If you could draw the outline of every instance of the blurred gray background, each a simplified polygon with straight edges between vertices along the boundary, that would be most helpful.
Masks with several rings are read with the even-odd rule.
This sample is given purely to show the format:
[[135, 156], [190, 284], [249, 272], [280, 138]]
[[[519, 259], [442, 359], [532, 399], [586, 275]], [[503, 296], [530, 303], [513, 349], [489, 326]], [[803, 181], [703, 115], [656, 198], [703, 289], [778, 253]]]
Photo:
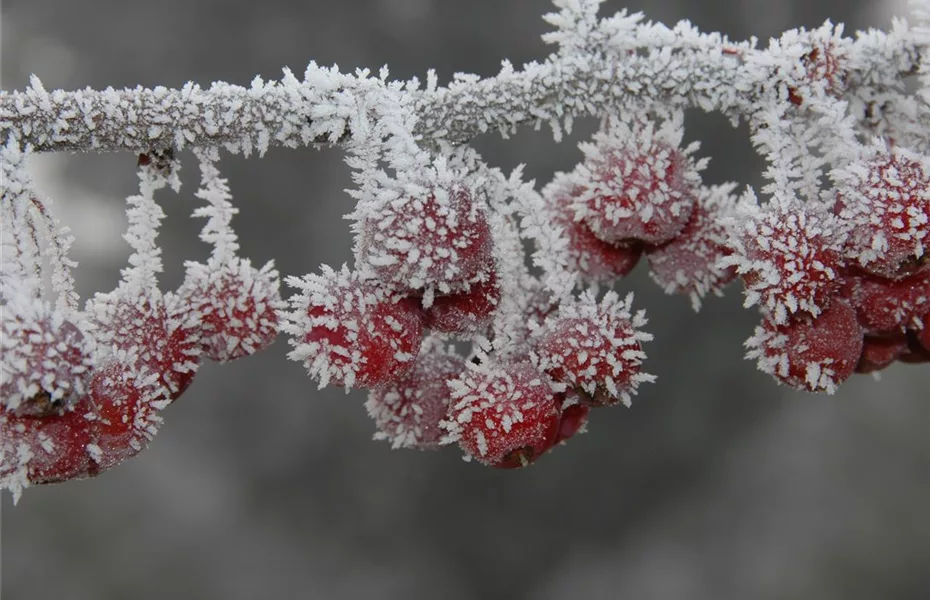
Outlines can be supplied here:
[[[901, 365], [887, 370], [880, 382], [859, 375], [832, 397], [793, 393], [754, 370], [740, 347], [757, 320], [734, 287], [695, 316], [684, 298], [664, 296], [640, 268], [619, 287], [634, 290], [651, 317], [648, 368], [660, 381], [643, 389], [632, 408], [597, 411], [588, 431], [524, 471], [497, 471], [462, 462], [454, 449], [436, 453], [398, 452], [372, 440], [361, 392], [317, 391], [298, 364], [287, 361], [283, 338], [266, 352], [225, 367], [206, 364], [189, 391], [164, 413], [166, 423], [147, 451], [98, 479], [30, 489], [15, 508], [7, 493], [2, 498], [2, 590], [4, 599], [199, 598], [464, 598], [930, 599], [930, 368]], [[300, 73], [310, 59], [348, 69], [390, 65], [393, 77], [423, 76], [433, 66], [445, 83], [456, 70], [493, 75], [504, 57], [518, 65], [550, 52], [539, 39], [550, 4], [544, 0], [263, 0], [85, 0], [4, 0], [2, 8], [3, 89], [21, 89], [34, 71], [48, 89], [248, 81], [257, 74], [276, 79], [285, 65]], [[346, 188], [350, 181], [339, 150], [271, 150], [264, 159], [227, 158], [221, 163], [241, 212], [236, 221], [245, 255], [260, 263], [273, 257], [284, 274], [302, 274], [349, 259]], [[35, 161], [36, 178], [79, 238], [74, 248], [82, 296], [112, 288], [127, 257], [122, 199], [135, 191], [134, 155], [51, 156]], [[817, 26], [828, 18], [847, 23], [847, 30], [888, 25], [890, 14], [903, 8], [868, 0], [613, 0], [603, 11], [628, 7], [670, 24], [682, 18], [740, 40], [754, 34], [764, 40], [791, 26]], [[580, 158], [575, 145], [594, 125], [584, 121], [570, 140], [556, 146], [548, 132], [525, 131], [508, 142], [489, 135], [474, 142], [490, 163], [509, 169], [521, 162], [540, 184]], [[760, 167], [742, 130], [733, 130], [719, 117], [693, 114], [687, 135], [703, 142], [701, 154], [714, 157], [704, 180], [758, 184]], [[181, 282], [181, 261], [208, 255], [196, 236], [202, 223], [189, 217], [198, 175], [188, 160], [181, 197], [162, 195], [169, 216], [163, 231], [167, 290]]]

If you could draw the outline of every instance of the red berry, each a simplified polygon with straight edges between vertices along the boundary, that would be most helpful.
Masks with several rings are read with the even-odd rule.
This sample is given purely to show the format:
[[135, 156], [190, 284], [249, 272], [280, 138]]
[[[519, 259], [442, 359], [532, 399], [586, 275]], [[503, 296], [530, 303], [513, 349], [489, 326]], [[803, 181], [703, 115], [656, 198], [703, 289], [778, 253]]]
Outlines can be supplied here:
[[690, 219], [682, 231], [672, 240], [662, 245], [647, 248], [646, 253], [649, 263], [651, 277], [668, 293], [683, 293], [689, 295], [695, 310], [699, 309], [702, 298], [711, 292], [722, 296], [722, 288], [736, 276], [735, 267], [719, 265], [721, 259], [730, 253], [727, 243], [727, 231], [724, 221], [733, 211], [736, 199], [732, 194], [733, 184], [700, 189], [698, 199]]
[[438, 449], [443, 432], [439, 426], [440, 422], [446, 417], [451, 400], [451, 392], [447, 382], [460, 375], [465, 369], [465, 361], [451, 348], [445, 348], [438, 338], [426, 338], [411, 371], [395, 381], [372, 389], [365, 407], [379, 429], [373, 438], [391, 442], [393, 448], [413, 448], [425, 450]]
[[801, 312], [816, 317], [826, 308], [839, 287], [842, 262], [841, 248], [845, 237], [845, 231], [831, 213], [805, 205], [790, 205], [774, 202], [760, 208], [756, 203], [746, 202], [739, 206], [740, 217], [731, 230], [730, 245], [734, 253], [723, 258], [719, 264], [723, 266], [735, 266], [745, 285], [745, 307], [759, 304], [766, 315], [777, 324], [785, 324], [791, 315]]
[[814, 392], [825, 391], [830, 394], [853, 373], [863, 352], [863, 332], [856, 318], [855, 310], [844, 300], [837, 298], [816, 318], [801, 314], [794, 316], [786, 324], [780, 325], [766, 319], [747, 342], [747, 358], [756, 359], [760, 370], [774, 376], [777, 380], [796, 388]]
[[3, 317], [0, 322], [0, 408], [37, 416], [50, 413], [76, 400], [83, 394], [87, 377], [92, 366], [92, 345], [73, 321], [68, 319], [62, 312], [36, 302], [29, 307], [17, 302], [3, 302]]
[[501, 293], [496, 274], [493, 269], [477, 280], [469, 283], [467, 291], [434, 296], [431, 306], [423, 309], [423, 323], [425, 327], [437, 331], [454, 334], [475, 334], [488, 324], [501, 299]]
[[543, 192], [551, 212], [548, 220], [561, 228], [568, 240], [566, 247], [567, 266], [571, 271], [579, 273], [583, 280], [592, 283], [610, 283], [628, 274], [638, 264], [643, 248], [639, 241], [627, 241], [615, 243], [603, 241], [584, 222], [575, 220], [572, 207], [573, 199], [581, 194], [584, 188], [572, 181], [571, 175], [559, 174]]
[[583, 390], [597, 405], [607, 405], [622, 402], [629, 406], [631, 395], [636, 393], [640, 383], [654, 380], [653, 376], [641, 372], [641, 365], [645, 355], [640, 344], [653, 338], [639, 329], [647, 322], [642, 310], [634, 316], [630, 311], [632, 295], [621, 301], [613, 291], [607, 293], [599, 305], [590, 293], [584, 293], [577, 302], [561, 306], [557, 315], [548, 318], [536, 344], [536, 353], [540, 367], [556, 381]]
[[882, 370], [896, 361], [908, 348], [907, 336], [903, 334], [882, 337], [868, 335], [864, 336], [862, 352], [854, 372], [861, 373], [869, 373]]
[[190, 384], [199, 366], [201, 354], [199, 328], [189, 315], [179, 310], [176, 298], [171, 295], [164, 297], [160, 295], [147, 296], [125, 293], [122, 287], [109, 294], [98, 294], [89, 305], [89, 310], [95, 323], [95, 333], [105, 356], [115, 356], [123, 363], [139, 371], [157, 374], [164, 398], [173, 400], [180, 396]]
[[561, 414], [556, 444], [563, 442], [586, 429], [590, 409], [589, 405], [581, 402], [581, 398], [576, 394], [570, 392], [563, 395], [564, 397], [560, 405]]
[[260, 270], [253, 268], [248, 259], [234, 258], [225, 264], [204, 264], [193, 262], [187, 263], [187, 276], [178, 294], [180, 301], [188, 312], [199, 321], [202, 329], [201, 346], [206, 357], [221, 363], [250, 355], [271, 345], [278, 333], [277, 310], [284, 308], [280, 297], [278, 273], [270, 262]]
[[140, 452], [154, 436], [162, 421], [158, 412], [168, 404], [157, 384], [151, 378], [134, 376], [131, 368], [117, 360], [111, 360], [94, 371], [90, 385], [91, 402], [94, 407], [96, 418], [93, 424], [96, 444], [94, 460], [101, 470], [109, 469]]
[[657, 130], [655, 123], [628, 123], [613, 121], [607, 130], [595, 135], [593, 144], [582, 144], [586, 157], [578, 173], [583, 180], [584, 189], [573, 201], [574, 217], [583, 220], [599, 239], [612, 243], [639, 240], [649, 244], [660, 244], [671, 240], [683, 229], [691, 214], [700, 180], [698, 168], [688, 156], [696, 146], [679, 149], [682, 135], [680, 123], [668, 121]]
[[446, 187], [428, 186], [422, 195], [401, 197], [366, 214], [362, 226], [361, 255], [381, 281], [399, 285], [411, 291], [432, 288], [445, 293], [487, 271], [492, 263], [493, 242], [484, 206], [476, 200], [474, 191], [462, 183]]
[[415, 300], [408, 298], [397, 299], [371, 281], [362, 281], [345, 267], [339, 273], [324, 265], [322, 275], [309, 275], [301, 279], [291, 278], [287, 282], [302, 291], [290, 299], [291, 309], [282, 328], [292, 336], [290, 342], [294, 348], [288, 357], [304, 364], [311, 376], [319, 379], [321, 388], [332, 383], [336, 385], [370, 387], [396, 381], [411, 369], [420, 347], [422, 332], [421, 314]]
[[551, 380], [529, 363], [515, 363], [503, 365], [469, 363], [469, 368], [451, 383], [453, 406], [442, 426], [449, 433], [446, 442], [457, 442], [465, 454], [466, 459], [475, 459], [484, 464], [499, 468], [516, 468], [528, 465], [553, 446], [558, 436], [560, 419], [556, 393]]
[[839, 172], [837, 178], [841, 181], [839, 210], [839, 216], [849, 224], [851, 231], [846, 251], [868, 272], [887, 278], [902, 278], [918, 269], [930, 243], [930, 165], [925, 157], [896, 146], [890, 150], [880, 149], [873, 150], [861, 161]]
[[922, 317], [930, 311], [930, 264], [916, 272], [897, 280], [893, 280], [866, 274], [852, 274], [848, 276], [843, 292], [857, 311], [860, 322], [868, 333], [875, 334], [902, 332], [906, 329], [919, 329]]
[[23, 416], [0, 410], [0, 487], [12, 490], [16, 502], [24, 488], [33, 484], [52, 483], [92, 476], [97, 470], [90, 451], [94, 441], [93, 432], [93, 408], [84, 398], [72, 405], [41, 417]]

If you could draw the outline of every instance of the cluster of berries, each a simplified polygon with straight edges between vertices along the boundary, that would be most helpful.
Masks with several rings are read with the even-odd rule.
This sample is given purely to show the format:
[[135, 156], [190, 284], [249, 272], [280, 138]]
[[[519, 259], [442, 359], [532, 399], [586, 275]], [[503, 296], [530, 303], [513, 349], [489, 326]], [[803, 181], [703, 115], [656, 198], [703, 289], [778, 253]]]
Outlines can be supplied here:
[[[478, 191], [459, 180], [445, 187], [426, 185], [421, 197], [404, 197], [365, 212], [360, 228], [360, 270], [323, 268], [321, 273], [287, 280], [299, 292], [292, 297], [281, 328], [291, 335], [291, 358], [302, 363], [320, 384], [370, 388], [367, 409], [377, 425], [376, 439], [388, 440], [395, 448], [433, 449], [457, 442], [466, 457], [499, 468], [523, 467], [585, 427], [589, 407], [627, 402], [639, 384], [652, 378], [639, 370], [644, 355], [639, 343], [651, 338], [638, 329], [646, 322], [642, 314], [630, 314], [630, 300], [621, 301], [611, 293], [598, 305], [591, 294], [562, 303], [556, 315], [550, 305], [544, 314], [528, 310], [525, 318], [533, 321], [533, 335], [520, 340], [521, 351], [502, 355], [482, 346], [500, 304], [501, 294], [493, 229]], [[446, 343], [451, 338], [480, 340], [470, 361]]]
[[732, 253], [722, 262], [736, 268], [746, 288], [746, 306], [759, 304], [764, 321], [748, 341], [748, 357], [757, 359], [759, 368], [797, 389], [832, 392], [853, 373], [877, 372], [896, 361], [911, 363], [930, 362], [930, 264], [927, 244], [930, 240], [930, 160], [900, 147], [869, 149], [861, 159], [835, 172], [837, 194], [834, 201], [821, 203], [770, 203], [761, 207], [750, 197], [741, 206], [739, 218], [734, 219], [731, 241]]
[[707, 161], [694, 161], [691, 156], [697, 145], [681, 148], [682, 125], [679, 119], [670, 119], [659, 125], [652, 121], [637, 120], [629, 122], [614, 119], [588, 143], [580, 145], [586, 159], [571, 173], [559, 173], [543, 191], [549, 220], [561, 228], [568, 239], [564, 262], [584, 283], [609, 285], [628, 274], [645, 255], [651, 276], [667, 293], [677, 293], [689, 295], [696, 311], [708, 292], [720, 295], [723, 287], [735, 277], [733, 269], [721, 266], [720, 259], [728, 253], [725, 221], [735, 207], [734, 184], [710, 187], [701, 185], [699, 172]]
[[[143, 450], [162, 422], [159, 412], [186, 391], [203, 359], [225, 362], [251, 354], [269, 345], [277, 336], [280, 301], [278, 276], [270, 264], [256, 270], [247, 260], [215, 252], [208, 264], [188, 263], [186, 280], [176, 292], [161, 295], [153, 278], [161, 266], [152, 237], [162, 214], [150, 195], [162, 182], [147, 162], [141, 165], [143, 194], [129, 198], [130, 231], [126, 237], [134, 251], [117, 289], [91, 298], [83, 312], [42, 302], [39, 288], [21, 277], [4, 282], [3, 357], [0, 381], [0, 484], [18, 495], [25, 486], [95, 476]], [[21, 198], [3, 197], [3, 201], [14, 207]], [[31, 228], [34, 219], [18, 224]], [[25, 264], [14, 268], [22, 274]]]

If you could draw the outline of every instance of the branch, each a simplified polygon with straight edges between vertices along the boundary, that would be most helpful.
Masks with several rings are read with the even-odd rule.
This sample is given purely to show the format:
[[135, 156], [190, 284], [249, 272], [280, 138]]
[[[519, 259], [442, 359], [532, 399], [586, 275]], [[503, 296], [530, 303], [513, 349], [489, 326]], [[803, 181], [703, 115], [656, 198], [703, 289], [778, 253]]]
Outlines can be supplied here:
[[[191, 82], [180, 89], [147, 88], [47, 92], [35, 76], [26, 90], [0, 93], [0, 140], [14, 136], [37, 151], [146, 151], [189, 146], [222, 146], [235, 153], [265, 152], [268, 147], [344, 143], [357, 136], [359, 121], [392, 94], [397, 102], [411, 103], [418, 119], [413, 134], [440, 143], [459, 144], [492, 129], [506, 135], [527, 122], [550, 123], [559, 138], [563, 121], [569, 130], [573, 118], [626, 107], [660, 104], [720, 111], [730, 116], [749, 113], [761, 90], [770, 85], [777, 63], [772, 57], [784, 58], [785, 48], [755, 49], [755, 40], [734, 44], [718, 33], [702, 34], [685, 21], [670, 29], [660, 24], [639, 24], [640, 16], [620, 14], [594, 23], [595, 31], [587, 34], [588, 45], [581, 49], [552, 34], [563, 47], [542, 63], [530, 63], [517, 72], [506, 60], [499, 75], [486, 78], [459, 73], [449, 87], [438, 87], [431, 71], [424, 91], [417, 80], [389, 83], [385, 69], [377, 79], [364, 70], [352, 75], [310, 64], [301, 82], [287, 69], [281, 81], [264, 82], [256, 77], [249, 88], [218, 82], [205, 89]], [[878, 89], [895, 86], [903, 75], [917, 72], [919, 52], [911, 38], [893, 30], [890, 34], [872, 31], [847, 41], [851, 58], [849, 84]]]

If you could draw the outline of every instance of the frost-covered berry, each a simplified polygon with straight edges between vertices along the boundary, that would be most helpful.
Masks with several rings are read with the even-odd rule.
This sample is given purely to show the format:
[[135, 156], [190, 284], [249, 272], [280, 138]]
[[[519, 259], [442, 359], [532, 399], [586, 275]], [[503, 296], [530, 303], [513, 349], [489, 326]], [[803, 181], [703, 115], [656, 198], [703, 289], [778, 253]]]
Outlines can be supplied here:
[[560, 174], [542, 191], [547, 203], [549, 221], [561, 228], [567, 239], [566, 251], [567, 266], [570, 270], [579, 274], [583, 280], [592, 283], [610, 283], [628, 274], [638, 263], [643, 251], [642, 243], [635, 240], [613, 243], [600, 239], [585, 222], [575, 220], [572, 206], [573, 198], [581, 194], [584, 188], [573, 181], [571, 174]]
[[552, 447], [558, 437], [560, 418], [557, 395], [549, 378], [528, 362], [501, 364], [491, 362], [478, 365], [471, 363], [466, 371], [450, 382], [454, 404], [442, 426], [448, 433], [444, 443], [457, 442], [468, 460], [475, 459], [486, 465], [501, 468], [518, 468], [530, 464]]
[[730, 253], [727, 243], [728, 233], [725, 220], [732, 215], [737, 199], [732, 193], [734, 185], [726, 185], [701, 188], [696, 204], [690, 219], [682, 231], [672, 240], [664, 244], [646, 248], [651, 278], [668, 293], [688, 294], [696, 311], [700, 308], [701, 301], [709, 292], [722, 296], [722, 288], [736, 276], [735, 267], [721, 265], [719, 261]]
[[596, 405], [608, 405], [622, 402], [628, 406], [641, 383], [654, 381], [654, 377], [640, 371], [645, 356], [641, 344], [652, 339], [651, 335], [640, 330], [647, 323], [643, 311], [631, 314], [632, 294], [622, 301], [612, 290], [598, 304], [592, 294], [586, 292], [575, 302], [561, 305], [557, 314], [546, 319], [535, 345], [539, 366], [556, 381], [581, 390], [587, 395], [586, 400]]
[[30, 307], [16, 301], [2, 304], [3, 317], [0, 321], [0, 406], [5, 410], [15, 410], [19, 413], [40, 416], [54, 411], [74, 401], [84, 393], [86, 380], [93, 363], [91, 340], [84, 335], [75, 323], [61, 312], [37, 301]]
[[835, 178], [840, 182], [839, 191], [842, 200], [838, 205], [840, 218], [848, 223], [851, 231], [845, 252], [858, 261], [861, 267], [871, 273], [888, 278], [897, 278], [905, 276], [919, 268], [921, 260], [927, 255], [930, 244], [930, 163], [926, 157], [896, 146], [890, 150], [874, 149], [862, 160], [836, 172]]
[[378, 279], [413, 291], [431, 287], [444, 294], [487, 271], [492, 264], [493, 241], [484, 205], [476, 197], [475, 192], [463, 183], [447, 186], [429, 186], [419, 195], [406, 195], [366, 212], [361, 227], [361, 255], [364, 262], [372, 268]]
[[96, 463], [91, 459], [94, 445], [93, 424], [93, 408], [85, 397], [72, 404], [40, 417], [18, 415], [3, 410], [0, 414], [0, 489], [9, 489], [17, 501], [24, 488], [34, 484], [52, 483], [93, 476], [97, 471]]
[[202, 330], [201, 346], [206, 357], [221, 363], [250, 355], [271, 345], [278, 334], [278, 311], [284, 307], [281, 299], [278, 273], [270, 262], [260, 269], [253, 268], [249, 260], [236, 257], [223, 264], [188, 262], [186, 278], [177, 295], [184, 308], [199, 322]]
[[863, 345], [861, 354], [855, 369], [856, 373], [869, 373], [882, 370], [896, 361], [908, 349], [908, 339], [904, 333], [887, 336], [878, 336], [866, 335], [863, 340]]
[[839, 288], [842, 263], [842, 248], [847, 232], [832, 214], [813, 206], [798, 204], [771, 203], [761, 207], [751, 199], [740, 204], [739, 215], [731, 226], [729, 244], [733, 252], [719, 261], [721, 266], [735, 266], [745, 285], [745, 306], [759, 305], [765, 314], [777, 324], [785, 324], [792, 314], [807, 313], [815, 317], [828, 307], [831, 298]]
[[689, 156], [697, 147], [696, 143], [685, 149], [679, 148], [683, 134], [680, 119], [665, 121], [657, 128], [655, 123], [612, 121], [607, 129], [595, 135], [592, 143], [580, 145], [586, 158], [578, 170], [578, 176], [583, 182], [584, 189], [572, 202], [575, 219], [580, 219], [602, 240], [613, 243], [639, 240], [649, 244], [660, 244], [671, 240], [683, 229], [691, 214], [700, 182], [699, 168]]
[[108, 469], [139, 453], [154, 436], [163, 419], [157, 414], [171, 401], [164, 397], [155, 374], [137, 373], [129, 366], [116, 359], [110, 359], [95, 370], [90, 382], [90, 400], [95, 412], [94, 428], [95, 444], [93, 458], [100, 470]]
[[815, 318], [805, 314], [795, 315], [782, 326], [766, 319], [756, 329], [754, 335], [747, 340], [747, 358], [756, 360], [760, 370], [773, 376], [779, 381], [799, 389], [815, 392], [827, 391], [830, 395], [852, 374], [858, 363], [863, 349], [863, 332], [857, 320], [855, 310], [844, 300], [837, 298]]
[[930, 312], [930, 264], [918, 271], [901, 279], [893, 280], [866, 274], [853, 274], [848, 276], [843, 291], [849, 301], [857, 311], [860, 323], [868, 333], [875, 334], [902, 332], [906, 329], [919, 329], [924, 315]]
[[432, 303], [429, 307], [423, 309], [423, 323], [425, 327], [436, 331], [453, 334], [473, 334], [478, 332], [489, 323], [501, 300], [501, 292], [495, 271], [491, 270], [478, 279], [467, 284], [467, 290], [434, 296]]
[[374, 282], [361, 280], [344, 266], [338, 272], [324, 265], [322, 275], [308, 275], [301, 279], [290, 277], [288, 284], [301, 290], [289, 299], [290, 311], [286, 312], [282, 329], [291, 336], [289, 342], [294, 348], [289, 354], [290, 359], [303, 363], [310, 375], [319, 381], [321, 387], [331, 384], [352, 387], [371, 387], [397, 380], [412, 368], [421, 345], [422, 327], [420, 310], [415, 300], [406, 297], [398, 298]]
[[120, 288], [108, 294], [97, 294], [88, 305], [88, 311], [94, 323], [94, 333], [100, 346], [101, 358], [112, 356], [137, 371], [157, 374], [165, 398], [173, 400], [180, 396], [190, 384], [200, 364], [201, 353], [199, 324], [187, 313], [178, 309], [176, 299], [171, 295], [127, 293], [128, 288]]
[[447, 415], [451, 400], [451, 392], [447, 382], [457, 377], [465, 370], [465, 360], [451, 348], [445, 347], [438, 338], [429, 337], [425, 340], [412, 369], [397, 380], [371, 389], [366, 405], [366, 409], [375, 422], [378, 430], [373, 439], [389, 441], [393, 448], [437, 449], [444, 433], [438, 425]]
[[565, 441], [577, 434], [585, 431], [587, 424], [590, 410], [590, 406], [582, 401], [578, 394], [571, 392], [562, 394], [563, 397], [560, 403], [560, 418], [558, 435], [555, 443], [557, 444]]

